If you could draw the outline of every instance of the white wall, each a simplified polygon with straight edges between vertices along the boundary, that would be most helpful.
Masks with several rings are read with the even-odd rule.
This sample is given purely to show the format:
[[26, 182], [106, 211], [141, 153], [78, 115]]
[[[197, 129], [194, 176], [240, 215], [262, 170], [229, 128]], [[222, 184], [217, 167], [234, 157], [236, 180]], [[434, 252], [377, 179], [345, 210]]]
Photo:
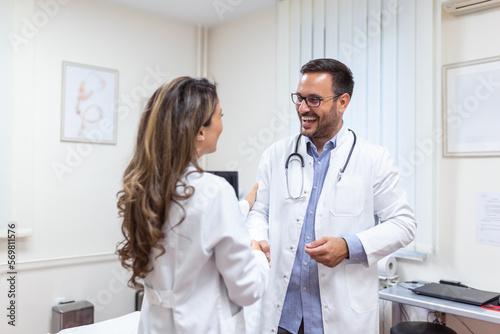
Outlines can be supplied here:
[[[121, 238], [120, 222], [117, 217], [116, 196], [124, 169], [132, 152], [143, 95], [148, 96], [164, 81], [178, 75], [195, 75], [197, 67], [197, 27], [96, 0], [67, 0], [49, 14], [39, 6], [40, 2], [23, 0], [23, 5], [28, 4], [16, 18], [18, 25], [45, 11], [49, 20], [38, 22], [38, 33], [21, 46], [16, 55], [18, 66], [31, 62], [33, 70], [28, 77], [18, 77], [19, 84], [13, 94], [31, 102], [32, 110], [20, 102], [14, 106], [15, 113], [23, 115], [22, 120], [17, 117], [14, 129], [17, 139], [15, 155], [20, 162], [22, 157], [28, 155], [33, 163], [18, 164], [28, 177], [16, 179], [16, 189], [29, 189], [33, 200], [26, 203], [26, 210], [33, 211], [32, 236], [17, 239], [18, 269], [17, 328], [8, 327], [5, 320], [0, 321], [0, 333], [47, 333], [50, 329], [51, 308], [55, 298], [62, 297], [79, 300], [90, 299], [96, 302], [95, 320], [99, 321], [131, 312], [134, 307], [134, 290], [123, 287], [127, 279], [123, 274], [114, 252], [116, 244]], [[92, 145], [60, 141], [62, 61], [69, 61], [119, 70], [119, 108], [116, 145]], [[7, 261], [7, 242], [0, 239], [0, 264]], [[5, 276], [1, 275], [0, 290], [3, 305], [7, 291]], [[57, 174], [52, 167], [55, 162], [68, 167], [69, 171]], [[24, 142], [23, 137], [33, 138]]]
[[[500, 291], [500, 268], [499, 264], [500, 246], [477, 244], [476, 239], [476, 192], [483, 191], [500, 192], [500, 158], [440, 158], [440, 169], [439, 182], [440, 193], [439, 206], [440, 216], [438, 228], [438, 254], [429, 256], [421, 265], [406, 261], [401, 261], [398, 270], [405, 280], [411, 279], [437, 281], [442, 278], [458, 280], [469, 286], [485, 290]], [[496, 42], [498, 38], [498, 23], [500, 19], [500, 9], [493, 10], [457, 17], [444, 13], [442, 17], [442, 65], [496, 56], [500, 55], [500, 44]], [[500, 331], [500, 325], [492, 325], [465, 318], [461, 318], [474, 333], [496, 333]], [[459, 333], [470, 333], [454, 316], [447, 316], [447, 323]], [[436, 110], [438, 114], [442, 110]]]
[[208, 76], [217, 82], [220, 101], [223, 112], [224, 129], [218, 144], [217, 152], [207, 156], [207, 170], [239, 170], [240, 188], [249, 191], [255, 182], [257, 168], [263, 151], [273, 142], [288, 135], [288, 121], [276, 107], [276, 103], [281, 99], [288, 99], [290, 96], [276, 96], [276, 7], [270, 7], [211, 29], [208, 35]]

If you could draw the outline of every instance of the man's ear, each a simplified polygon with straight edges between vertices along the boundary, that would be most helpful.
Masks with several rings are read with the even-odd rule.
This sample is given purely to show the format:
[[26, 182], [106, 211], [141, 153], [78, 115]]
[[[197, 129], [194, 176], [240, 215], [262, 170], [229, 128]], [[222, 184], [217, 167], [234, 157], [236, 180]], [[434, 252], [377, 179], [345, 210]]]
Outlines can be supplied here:
[[350, 102], [350, 96], [348, 93], [344, 93], [342, 96], [341, 95], [337, 101], [337, 108], [338, 112], [342, 113], [342, 115], [347, 108]]

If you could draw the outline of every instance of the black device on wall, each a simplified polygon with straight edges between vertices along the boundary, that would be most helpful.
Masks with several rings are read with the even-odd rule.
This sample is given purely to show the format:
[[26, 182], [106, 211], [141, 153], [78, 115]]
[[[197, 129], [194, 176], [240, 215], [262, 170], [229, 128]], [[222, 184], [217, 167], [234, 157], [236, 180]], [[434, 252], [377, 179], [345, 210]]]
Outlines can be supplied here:
[[238, 176], [238, 172], [236, 171], [206, 171], [208, 172], [224, 178], [228, 181], [227, 182], [231, 184], [235, 191], [236, 197], [239, 198], [239, 193]]

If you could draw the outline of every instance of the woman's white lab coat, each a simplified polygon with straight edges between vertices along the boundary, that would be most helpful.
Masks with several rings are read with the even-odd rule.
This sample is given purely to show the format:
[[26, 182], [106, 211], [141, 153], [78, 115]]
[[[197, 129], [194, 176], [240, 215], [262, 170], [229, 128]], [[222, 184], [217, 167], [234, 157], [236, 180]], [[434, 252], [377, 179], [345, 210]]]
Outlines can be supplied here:
[[245, 333], [245, 325], [242, 307], [256, 302], [264, 293], [266, 286], [268, 264], [263, 252], [250, 250], [251, 240], [233, 189], [224, 179], [208, 173], [200, 174], [196, 172], [187, 177], [189, 184], [195, 188], [194, 195], [186, 201], [181, 201], [186, 219], [177, 225], [182, 212], [178, 205], [170, 207], [168, 219], [164, 226], [165, 238], [163, 244], [166, 250], [162, 256], [156, 248], [150, 256], [154, 268], [145, 278], [145, 295], [141, 312], [139, 332], [144, 334], [175, 333]]
[[[358, 137], [354, 151], [342, 179], [338, 182], [338, 172], [344, 165], [353, 141], [353, 136], [344, 125], [337, 136], [337, 146], [331, 153], [330, 165], [315, 213], [315, 238], [358, 235], [367, 255], [368, 265], [350, 263], [347, 259], [333, 269], [318, 263], [318, 270], [324, 333], [363, 334], [378, 333], [378, 278], [377, 261], [394, 251], [410, 243], [414, 237], [416, 226], [413, 212], [407, 202], [405, 191], [401, 188], [397, 169], [386, 149], [369, 143]], [[306, 143], [303, 137], [298, 150], [305, 161], [303, 197], [296, 200], [289, 198], [285, 175], [285, 160], [295, 149], [296, 136], [275, 143], [264, 152], [258, 171], [259, 188], [256, 201], [247, 219], [247, 225], [254, 240], [269, 240], [271, 257], [271, 269], [268, 288], [262, 300], [260, 334], [276, 332], [279, 322], [299, 239], [313, 181], [313, 158], [306, 153]], [[290, 187], [301, 187], [300, 173], [290, 177]]]

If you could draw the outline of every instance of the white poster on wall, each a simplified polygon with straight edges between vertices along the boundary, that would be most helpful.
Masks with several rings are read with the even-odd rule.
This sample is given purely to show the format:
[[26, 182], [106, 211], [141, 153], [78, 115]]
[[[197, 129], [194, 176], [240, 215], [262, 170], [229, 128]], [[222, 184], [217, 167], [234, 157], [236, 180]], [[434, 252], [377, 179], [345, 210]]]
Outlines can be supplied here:
[[477, 192], [477, 201], [476, 199], [477, 207], [477, 242], [484, 244], [500, 245], [500, 193], [496, 192]]
[[500, 121], [499, 107], [500, 103], [500, 57], [494, 57], [443, 66], [443, 93], [445, 146], [443, 152], [445, 156], [500, 156], [500, 133], [497, 128]]

